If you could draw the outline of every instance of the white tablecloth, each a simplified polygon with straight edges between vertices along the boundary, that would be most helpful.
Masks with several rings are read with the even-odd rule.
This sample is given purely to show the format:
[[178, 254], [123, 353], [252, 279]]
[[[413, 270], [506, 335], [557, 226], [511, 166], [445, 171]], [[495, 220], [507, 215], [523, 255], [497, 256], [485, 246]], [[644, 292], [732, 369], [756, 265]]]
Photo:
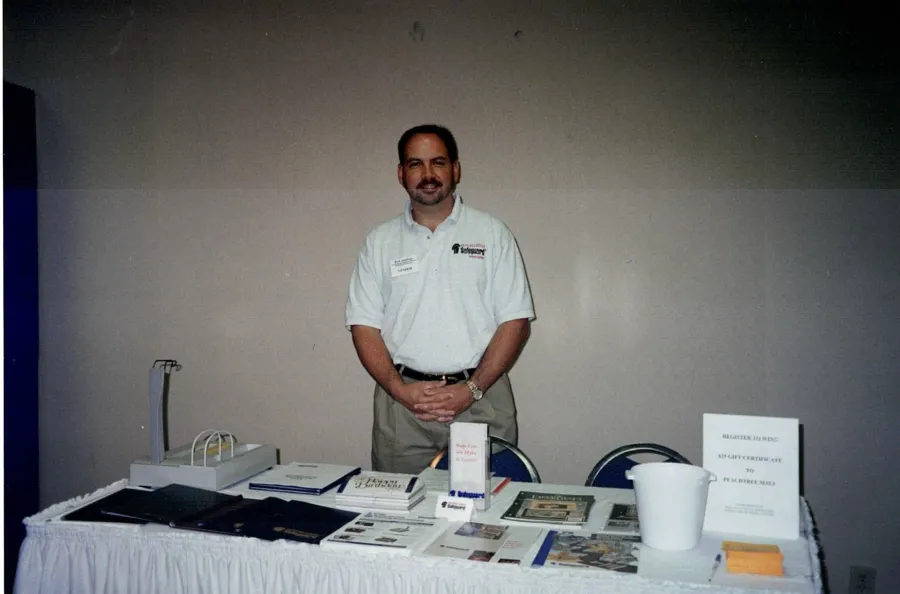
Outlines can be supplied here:
[[[255, 594], [328, 593], [439, 594], [589, 592], [644, 594], [663, 592], [724, 592], [730, 594], [783, 593], [820, 594], [822, 590], [818, 552], [805, 503], [800, 541], [777, 541], [785, 555], [786, 579], [730, 575], [720, 569], [711, 585], [706, 583], [712, 560], [726, 535], [704, 534], [700, 547], [686, 553], [665, 553], [643, 548], [638, 576], [600, 570], [519, 567], [416, 555], [407, 557], [355, 551], [332, 551], [309, 545], [284, 541], [272, 542], [174, 530], [163, 527], [99, 523], [63, 522], [55, 518], [74, 508], [124, 487], [128, 482], [121, 481], [87, 496], [58, 504], [26, 520], [27, 536], [21, 548], [15, 587], [16, 594], [102, 593], [107, 594], [251, 593]], [[591, 492], [598, 500], [588, 528], [592, 528], [614, 501], [630, 501], [631, 491], [511, 483], [495, 500], [490, 510], [478, 514], [477, 521], [495, 521], [520, 488], [560, 492]], [[433, 510], [433, 497], [421, 504], [425, 516]], [[270, 495], [253, 491], [256, 497]]]

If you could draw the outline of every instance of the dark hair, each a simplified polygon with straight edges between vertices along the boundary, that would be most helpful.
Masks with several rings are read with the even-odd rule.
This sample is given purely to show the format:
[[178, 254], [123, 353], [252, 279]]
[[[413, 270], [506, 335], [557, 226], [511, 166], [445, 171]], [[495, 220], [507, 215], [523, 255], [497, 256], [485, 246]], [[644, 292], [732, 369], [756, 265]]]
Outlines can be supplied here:
[[450, 163], [458, 161], [458, 150], [456, 142], [450, 130], [445, 127], [433, 124], [426, 124], [418, 126], [412, 128], [403, 133], [398, 143], [398, 153], [399, 163], [403, 164], [405, 157], [405, 150], [409, 142], [413, 136], [421, 134], [430, 134], [438, 136], [446, 146]]

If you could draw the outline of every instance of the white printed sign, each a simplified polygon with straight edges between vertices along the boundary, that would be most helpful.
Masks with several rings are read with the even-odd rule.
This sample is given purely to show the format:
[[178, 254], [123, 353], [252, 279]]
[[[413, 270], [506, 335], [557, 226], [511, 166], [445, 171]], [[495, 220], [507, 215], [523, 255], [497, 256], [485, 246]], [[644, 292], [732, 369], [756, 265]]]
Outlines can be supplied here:
[[775, 538], [796, 539], [799, 535], [799, 423], [797, 419], [731, 415], [705, 414], [703, 421], [703, 467], [717, 476], [717, 481], [710, 483], [704, 526], [705, 531], [725, 532]]

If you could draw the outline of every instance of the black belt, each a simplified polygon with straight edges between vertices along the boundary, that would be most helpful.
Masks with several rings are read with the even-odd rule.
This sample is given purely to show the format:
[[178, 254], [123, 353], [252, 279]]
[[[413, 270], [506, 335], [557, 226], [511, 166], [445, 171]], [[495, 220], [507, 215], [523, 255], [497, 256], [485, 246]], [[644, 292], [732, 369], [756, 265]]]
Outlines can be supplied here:
[[455, 384], [463, 382], [469, 379], [475, 371], [475, 368], [469, 369], [454, 373], [424, 373], [405, 366], [400, 364], [395, 364], [396, 369], [400, 375], [418, 381], [440, 381], [445, 379], [448, 384]]

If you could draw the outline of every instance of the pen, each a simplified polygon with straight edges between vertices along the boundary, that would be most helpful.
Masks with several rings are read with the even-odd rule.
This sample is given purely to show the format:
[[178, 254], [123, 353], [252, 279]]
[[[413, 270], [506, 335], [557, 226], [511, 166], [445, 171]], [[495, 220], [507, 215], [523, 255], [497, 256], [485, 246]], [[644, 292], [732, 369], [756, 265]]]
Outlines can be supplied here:
[[708, 582], [711, 583], [720, 565], [722, 557], [721, 553], [716, 555], [711, 572], [709, 578]]

